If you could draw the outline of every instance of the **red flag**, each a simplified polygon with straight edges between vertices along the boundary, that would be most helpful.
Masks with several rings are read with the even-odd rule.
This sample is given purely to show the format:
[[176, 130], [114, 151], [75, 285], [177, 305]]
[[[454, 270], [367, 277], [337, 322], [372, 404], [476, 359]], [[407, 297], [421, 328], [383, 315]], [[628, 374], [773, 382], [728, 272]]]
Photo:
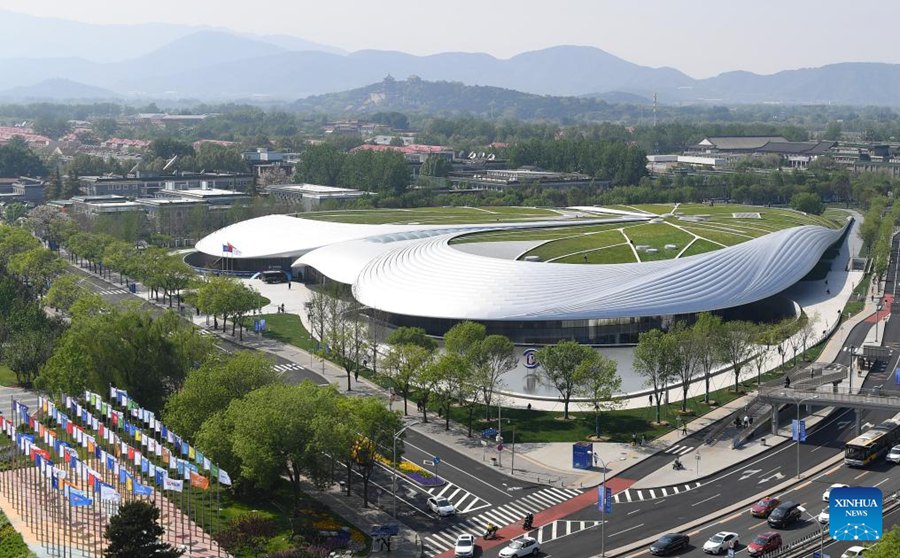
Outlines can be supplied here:
[[29, 417], [29, 424], [30, 428], [34, 430], [35, 428], [35, 424], [36, 422], [34, 416], [30, 416], [32, 417]]
[[103, 424], [102, 423], [98, 425], [98, 433], [100, 438], [104, 438], [104, 434], [105, 428]]
[[128, 446], [128, 460], [131, 461], [134, 459], [134, 448], [130, 446]]
[[68, 421], [66, 425], [66, 430], [69, 435], [73, 434], [74, 430], [74, 424], [70, 421]]
[[112, 421], [113, 425], [117, 425], [118, 423], [118, 414], [114, 412], [113, 414], [112, 412]]

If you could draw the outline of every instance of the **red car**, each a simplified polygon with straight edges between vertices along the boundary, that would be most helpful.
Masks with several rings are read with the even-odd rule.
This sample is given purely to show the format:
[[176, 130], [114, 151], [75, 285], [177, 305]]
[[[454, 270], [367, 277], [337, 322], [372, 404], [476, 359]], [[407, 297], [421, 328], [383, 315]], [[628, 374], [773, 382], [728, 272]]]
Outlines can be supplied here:
[[781, 504], [781, 502], [778, 498], [770, 497], [765, 497], [750, 508], [751, 515], [760, 518], [767, 518], [771, 512]]
[[756, 536], [748, 546], [748, 552], [751, 557], [757, 557], [780, 548], [782, 545], [782, 539], [780, 534], [776, 532], [765, 532]]

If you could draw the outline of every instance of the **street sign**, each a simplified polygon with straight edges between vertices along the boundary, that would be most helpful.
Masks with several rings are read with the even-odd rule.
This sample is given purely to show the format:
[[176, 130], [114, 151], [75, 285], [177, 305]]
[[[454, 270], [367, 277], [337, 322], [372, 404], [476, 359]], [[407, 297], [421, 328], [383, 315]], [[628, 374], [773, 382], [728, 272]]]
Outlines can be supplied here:
[[897, 368], [895, 371], [895, 381], [897, 385], [900, 385], [900, 368]]
[[496, 448], [498, 452], [499, 451], [503, 451], [504, 447], [502, 443], [500, 444], [498, 444]]
[[598, 487], [598, 510], [606, 514], [611, 513], [612, 503], [612, 491], [610, 487], [605, 487], [603, 484]]
[[441, 459], [437, 456], [434, 456], [432, 459], [435, 465], [437, 465], [441, 463]]
[[806, 427], [805, 420], [800, 420], [798, 426], [798, 422], [796, 419], [792, 419], [792, 441], [798, 441], [798, 436], [800, 442], [806, 442]]
[[727, 551], [727, 558], [734, 558], [735, 553], [733, 548], [729, 548]]

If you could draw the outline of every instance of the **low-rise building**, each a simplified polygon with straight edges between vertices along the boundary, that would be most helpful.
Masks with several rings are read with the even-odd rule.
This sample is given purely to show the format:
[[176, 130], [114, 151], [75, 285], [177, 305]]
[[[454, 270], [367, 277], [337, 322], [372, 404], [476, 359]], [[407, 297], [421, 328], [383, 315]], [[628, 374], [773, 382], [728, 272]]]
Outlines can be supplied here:
[[20, 178], [0, 179], [0, 203], [12, 203], [17, 202], [29, 204], [41, 204], [44, 200], [44, 182], [38, 179], [26, 177], [18, 177]]
[[110, 195], [90, 196], [84, 195], [82, 196], [74, 196], [71, 200], [71, 211], [75, 214], [81, 214], [93, 217], [106, 214], [111, 214], [133, 212], [144, 212], [143, 206], [122, 196]]
[[305, 210], [315, 209], [323, 202], [329, 200], [342, 201], [355, 199], [372, 194], [361, 190], [327, 186], [303, 183], [305, 184], [289, 184], [271, 185], [265, 188], [270, 197], [278, 201], [295, 205], [302, 205]]
[[249, 174], [223, 173], [177, 173], [173, 175], [163, 175], [156, 173], [148, 173], [139, 171], [133, 175], [123, 176], [112, 175], [108, 176], [87, 176], [79, 177], [81, 192], [88, 196], [109, 195], [119, 195], [131, 197], [154, 197], [161, 189], [197, 189], [205, 187], [246, 191], [253, 182], [253, 176]]
[[572, 173], [549, 171], [534, 168], [524, 167], [519, 169], [491, 170], [468, 172], [455, 172], [450, 174], [449, 181], [452, 187], [457, 188], [492, 190], [502, 190], [530, 185], [538, 185], [546, 187], [567, 188], [608, 185], [610, 181], [598, 181], [587, 175]]

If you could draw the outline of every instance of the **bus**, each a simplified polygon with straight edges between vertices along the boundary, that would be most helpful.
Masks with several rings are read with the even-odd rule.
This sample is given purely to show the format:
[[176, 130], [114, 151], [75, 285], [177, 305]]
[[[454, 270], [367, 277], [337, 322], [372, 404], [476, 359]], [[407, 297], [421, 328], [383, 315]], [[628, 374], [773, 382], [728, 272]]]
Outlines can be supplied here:
[[845, 446], [845, 453], [844, 464], [853, 467], [862, 467], [885, 455], [900, 438], [900, 414], [896, 414], [892, 419], [887, 420], [865, 432], [848, 442]]

